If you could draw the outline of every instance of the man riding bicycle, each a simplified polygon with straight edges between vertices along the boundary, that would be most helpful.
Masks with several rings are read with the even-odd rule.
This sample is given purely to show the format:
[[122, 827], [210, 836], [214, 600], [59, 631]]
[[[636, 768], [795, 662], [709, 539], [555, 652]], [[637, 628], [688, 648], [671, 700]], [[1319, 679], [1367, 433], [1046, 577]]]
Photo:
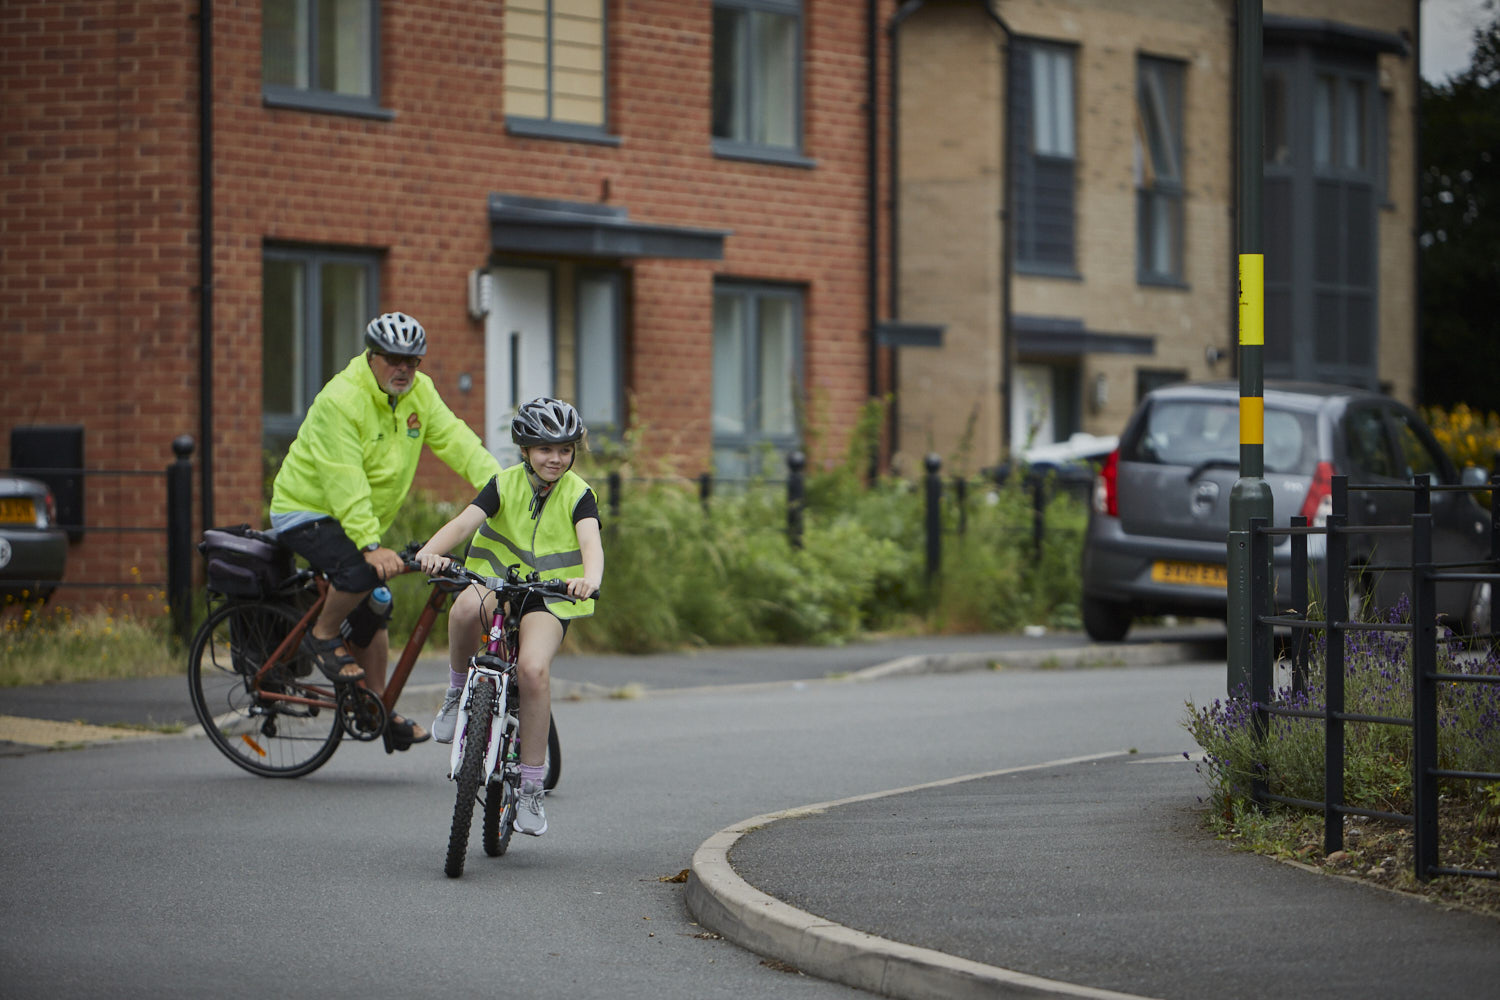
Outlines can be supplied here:
[[[384, 692], [389, 646], [387, 627], [389, 608], [379, 613], [365, 600], [372, 590], [405, 568], [401, 555], [379, 543], [411, 488], [424, 444], [477, 490], [500, 471], [499, 463], [484, 447], [478, 436], [445, 405], [431, 379], [418, 371], [427, 349], [426, 331], [416, 319], [397, 311], [372, 319], [365, 330], [365, 350], [324, 386], [312, 403], [276, 477], [270, 509], [272, 532], [330, 581], [328, 600], [304, 643], [323, 673], [338, 684], [362, 681], [378, 696]], [[402, 750], [431, 736], [414, 722], [393, 714], [389, 722], [393, 746]]]

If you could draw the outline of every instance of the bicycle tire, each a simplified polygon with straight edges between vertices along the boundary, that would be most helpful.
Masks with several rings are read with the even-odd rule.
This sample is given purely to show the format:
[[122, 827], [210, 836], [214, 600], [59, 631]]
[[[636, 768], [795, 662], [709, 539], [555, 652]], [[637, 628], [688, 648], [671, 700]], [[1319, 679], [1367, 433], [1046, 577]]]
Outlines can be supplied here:
[[451, 879], [462, 875], [475, 805], [483, 779], [484, 762], [493, 721], [494, 689], [492, 682], [481, 678], [472, 688], [465, 729], [458, 737], [463, 743], [458, 771], [454, 776], [457, 786], [456, 799], [444, 870]]
[[[505, 771], [502, 763], [491, 780], [485, 794], [485, 807], [483, 815], [483, 849], [490, 858], [504, 855], [510, 844], [519, 793], [515, 776]], [[502, 759], [506, 748], [502, 747]]]
[[[339, 746], [342, 732], [337, 712], [261, 699], [252, 688], [252, 678], [268, 656], [301, 619], [292, 609], [273, 603], [229, 603], [211, 613], [194, 637], [189, 652], [189, 688], [195, 715], [212, 744], [240, 768], [262, 777], [298, 778], [324, 765]], [[303, 679], [309, 672], [305, 654], [299, 652], [265, 679], [286, 692], [319, 696], [306, 688]]]
[[549, 729], [547, 758], [546, 765], [547, 769], [543, 787], [549, 792], [555, 788], [560, 778], [562, 767], [562, 759], [560, 745], [560, 739], [554, 717], [549, 714]]

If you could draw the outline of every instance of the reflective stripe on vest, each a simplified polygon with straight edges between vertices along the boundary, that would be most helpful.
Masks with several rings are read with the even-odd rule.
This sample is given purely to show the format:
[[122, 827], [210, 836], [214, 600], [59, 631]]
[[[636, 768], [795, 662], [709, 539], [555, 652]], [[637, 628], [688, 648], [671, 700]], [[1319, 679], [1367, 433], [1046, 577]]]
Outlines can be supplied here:
[[[571, 517], [578, 502], [590, 486], [570, 470], [553, 487], [537, 519], [531, 518], [532, 487], [521, 464], [502, 471], [496, 482], [501, 506], [496, 516], [485, 521], [471, 540], [464, 565], [472, 571], [490, 576], [504, 576], [507, 567], [520, 564], [522, 574], [535, 570], [542, 579], [567, 579], [583, 575], [582, 556]], [[594, 601], [573, 601], [549, 595], [545, 599], [549, 610], [562, 620], [593, 614]]]

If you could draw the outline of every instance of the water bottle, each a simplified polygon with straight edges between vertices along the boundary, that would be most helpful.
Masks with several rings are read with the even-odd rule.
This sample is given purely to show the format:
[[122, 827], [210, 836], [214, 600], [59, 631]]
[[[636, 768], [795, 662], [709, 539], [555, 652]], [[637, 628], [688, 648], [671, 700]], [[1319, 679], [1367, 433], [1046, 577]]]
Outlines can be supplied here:
[[367, 599], [367, 605], [376, 615], [383, 619], [389, 620], [393, 603], [393, 595], [389, 588], [383, 584], [371, 591]]

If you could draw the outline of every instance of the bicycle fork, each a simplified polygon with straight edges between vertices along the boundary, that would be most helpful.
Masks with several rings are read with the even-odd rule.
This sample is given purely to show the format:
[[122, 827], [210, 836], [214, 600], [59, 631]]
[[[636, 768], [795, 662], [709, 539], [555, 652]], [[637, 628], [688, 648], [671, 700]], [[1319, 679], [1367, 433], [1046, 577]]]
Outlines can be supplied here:
[[453, 779], [459, 769], [465, 743], [469, 735], [467, 726], [470, 707], [478, 679], [485, 677], [493, 681], [495, 704], [485, 757], [484, 780], [485, 785], [497, 769], [499, 751], [507, 734], [513, 734], [518, 726], [518, 719], [511, 704], [510, 691], [513, 675], [504, 660], [488, 654], [480, 654], [471, 659], [456, 725], [456, 737], [451, 744], [449, 778]]

